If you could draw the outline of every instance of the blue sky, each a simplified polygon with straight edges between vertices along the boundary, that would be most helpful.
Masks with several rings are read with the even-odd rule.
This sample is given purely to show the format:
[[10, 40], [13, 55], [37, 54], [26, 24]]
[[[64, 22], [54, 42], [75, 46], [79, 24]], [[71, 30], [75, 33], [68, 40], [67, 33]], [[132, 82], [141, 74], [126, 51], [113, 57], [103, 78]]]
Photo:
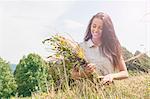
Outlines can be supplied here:
[[45, 57], [51, 53], [46, 50], [44, 45], [42, 45], [42, 40], [49, 37], [54, 33], [60, 33], [63, 35], [68, 37], [68, 33], [76, 42], [82, 42], [86, 28], [91, 17], [95, 14], [99, 12], [104, 12], [108, 13], [111, 17], [115, 28], [116, 33], [122, 45], [126, 47], [130, 51], [134, 53], [137, 49], [143, 52], [150, 50], [150, 33], [149, 35], [150, 29], [150, 1], [148, 0], [90, 0], [37, 0], [39, 1], [34, 0], [28, 1], [30, 0], [0, 0], [0, 57], [12, 63], [18, 63], [21, 58], [25, 55], [27, 55], [30, 53], [36, 53], [44, 57]]

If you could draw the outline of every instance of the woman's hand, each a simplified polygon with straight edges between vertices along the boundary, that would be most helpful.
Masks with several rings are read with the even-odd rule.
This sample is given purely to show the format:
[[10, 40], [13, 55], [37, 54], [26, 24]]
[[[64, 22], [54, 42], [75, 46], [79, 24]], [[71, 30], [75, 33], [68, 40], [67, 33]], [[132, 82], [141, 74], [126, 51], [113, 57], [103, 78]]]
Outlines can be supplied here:
[[88, 64], [88, 65], [84, 67], [84, 71], [86, 75], [89, 75], [93, 73], [96, 69], [95, 65], [91, 63]]
[[104, 76], [102, 80], [102, 84], [111, 84], [112, 83], [114, 78], [113, 75], [114, 74], [109, 74], [105, 76]]
[[96, 68], [94, 64], [91, 63], [89, 64], [84, 67], [84, 71], [79, 71], [79, 68], [77, 67], [73, 68], [71, 73], [71, 77], [75, 80], [79, 79], [83, 77], [86, 77], [90, 75], [94, 72]]
[[76, 80], [80, 78], [79, 69], [78, 67], [74, 67], [71, 72], [71, 75], [72, 79]]

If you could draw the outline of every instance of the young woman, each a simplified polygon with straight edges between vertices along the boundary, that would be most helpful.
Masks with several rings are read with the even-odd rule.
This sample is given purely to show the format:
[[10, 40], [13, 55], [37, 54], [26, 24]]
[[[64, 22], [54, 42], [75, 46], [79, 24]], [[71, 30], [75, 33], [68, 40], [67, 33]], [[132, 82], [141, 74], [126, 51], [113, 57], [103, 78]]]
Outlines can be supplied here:
[[86, 60], [91, 64], [88, 64], [85, 68], [84, 72], [78, 72], [76, 68], [74, 69], [73, 70], [71, 74], [73, 79], [79, 79], [80, 77], [84, 77], [90, 75], [96, 70], [99, 74], [99, 75], [103, 75], [103, 79], [102, 80], [103, 84], [107, 83], [111, 83], [114, 79], [123, 79], [128, 77], [128, 74], [127, 69], [125, 63], [121, 54], [121, 46], [116, 36], [113, 24], [110, 17], [105, 13], [100, 12], [93, 16], [88, 25], [87, 28], [85, 35], [84, 40], [80, 45], [84, 50], [86, 58]]

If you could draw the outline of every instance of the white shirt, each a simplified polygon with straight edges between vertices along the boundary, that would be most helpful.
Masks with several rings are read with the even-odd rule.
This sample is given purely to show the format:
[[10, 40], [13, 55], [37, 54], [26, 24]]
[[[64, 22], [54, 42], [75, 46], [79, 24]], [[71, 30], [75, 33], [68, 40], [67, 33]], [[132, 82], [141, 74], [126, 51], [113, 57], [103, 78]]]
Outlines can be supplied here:
[[96, 71], [101, 75], [106, 75], [110, 73], [114, 73], [115, 71], [114, 67], [113, 65], [107, 57], [102, 53], [102, 49], [101, 46], [94, 46], [94, 44], [90, 38], [89, 40], [81, 43], [80, 46], [82, 48], [83, 48], [85, 56], [85, 59], [90, 63], [96, 64], [95, 65], [96, 67]]

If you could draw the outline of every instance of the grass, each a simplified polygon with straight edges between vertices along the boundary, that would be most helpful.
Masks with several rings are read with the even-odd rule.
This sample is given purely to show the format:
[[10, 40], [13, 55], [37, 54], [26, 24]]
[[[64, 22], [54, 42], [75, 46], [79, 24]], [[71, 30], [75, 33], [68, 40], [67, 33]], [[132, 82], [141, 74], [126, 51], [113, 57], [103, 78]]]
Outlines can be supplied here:
[[67, 90], [63, 90], [59, 89], [57, 92], [53, 90], [54, 88], [52, 87], [50, 91], [47, 93], [36, 93], [33, 95], [32, 96], [33, 99], [69, 99], [150, 99], [150, 74], [138, 74], [135, 76], [131, 76], [127, 79], [123, 80], [116, 80], [115, 79], [114, 84], [108, 85], [101, 85], [100, 82], [95, 84], [90, 81], [91, 80], [85, 79], [87, 80], [76, 81], [74, 85], [74, 86], [68, 88], [67, 86], [66, 89]]

